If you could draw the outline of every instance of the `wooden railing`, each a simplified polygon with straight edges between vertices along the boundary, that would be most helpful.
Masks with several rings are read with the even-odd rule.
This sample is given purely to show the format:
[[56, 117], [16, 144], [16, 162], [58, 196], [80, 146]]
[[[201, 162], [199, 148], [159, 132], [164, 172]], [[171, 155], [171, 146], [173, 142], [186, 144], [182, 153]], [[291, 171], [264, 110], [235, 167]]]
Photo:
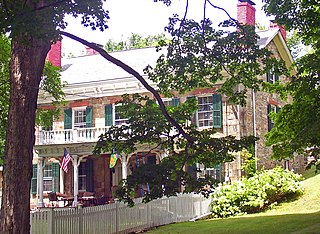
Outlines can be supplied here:
[[92, 207], [78, 208], [48, 208], [40, 210], [31, 214], [31, 234], [66, 234], [84, 234], [103, 233], [107, 234], [116, 233], [128, 233], [140, 231], [149, 228], [166, 224], [185, 221], [208, 214], [210, 210], [210, 200], [200, 195], [194, 194], [182, 194], [176, 197], [158, 199], [146, 204], [141, 202], [141, 199], [136, 200], [135, 206], [131, 208], [125, 204], [118, 202], [110, 204]]

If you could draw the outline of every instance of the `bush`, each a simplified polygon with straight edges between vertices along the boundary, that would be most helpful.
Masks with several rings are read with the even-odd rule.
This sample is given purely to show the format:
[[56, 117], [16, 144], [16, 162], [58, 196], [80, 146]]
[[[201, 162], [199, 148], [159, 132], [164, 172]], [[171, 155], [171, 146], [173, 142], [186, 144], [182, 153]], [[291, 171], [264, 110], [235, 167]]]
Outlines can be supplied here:
[[229, 185], [225, 185], [219, 186], [213, 195], [213, 199], [211, 205], [211, 210], [214, 217], [225, 218], [231, 216], [240, 215], [250, 213], [255, 213], [264, 210], [270, 206], [302, 194], [303, 190], [300, 181], [302, 180], [302, 176], [293, 173], [278, 167], [271, 170], [262, 171], [249, 178], [244, 178]]

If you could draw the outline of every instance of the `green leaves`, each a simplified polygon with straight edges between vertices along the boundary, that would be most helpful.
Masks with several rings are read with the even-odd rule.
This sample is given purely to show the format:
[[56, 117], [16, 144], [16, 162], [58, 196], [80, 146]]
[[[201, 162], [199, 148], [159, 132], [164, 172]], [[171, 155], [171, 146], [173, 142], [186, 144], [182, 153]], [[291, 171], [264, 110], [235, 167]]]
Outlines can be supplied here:
[[[169, 95], [172, 89], [182, 94], [195, 88], [204, 87], [212, 87], [218, 83], [219, 92], [226, 94], [235, 103], [245, 104], [246, 93], [248, 88], [259, 90], [262, 82], [258, 77], [272, 68], [278, 68], [280, 63], [276, 60], [271, 58], [271, 53], [265, 48], [260, 48], [257, 44], [258, 37], [251, 26], [240, 26], [236, 29], [229, 29], [237, 25], [232, 21], [226, 21], [221, 24], [221, 28], [218, 30], [213, 27], [211, 22], [208, 18], [199, 23], [193, 20], [181, 19], [174, 15], [170, 20], [170, 22], [166, 29], [172, 36], [172, 40], [167, 47], [167, 55], [163, 55], [158, 60], [155, 68], [148, 67], [144, 70], [154, 82], [157, 82], [161, 93]], [[235, 88], [240, 84], [244, 85], [244, 89], [240, 91]]]
[[123, 118], [128, 118], [127, 125], [115, 126], [110, 127], [106, 133], [101, 136], [95, 148], [95, 153], [109, 152], [115, 147], [119, 154], [130, 154], [141, 151], [150, 153], [155, 152], [167, 152], [167, 157], [161, 160], [160, 164], [154, 165], [150, 165], [144, 164], [134, 170], [122, 184], [116, 193], [119, 199], [124, 201], [131, 205], [134, 191], [142, 186], [149, 186], [150, 190], [144, 197], [145, 202], [164, 196], [172, 196], [179, 192], [182, 185], [185, 187], [185, 192], [201, 192], [206, 194], [209, 192], [203, 188], [206, 186], [214, 186], [216, 182], [211, 177], [201, 178], [196, 178], [182, 169], [187, 165], [202, 164], [206, 168], [212, 168], [224, 162], [231, 162], [234, 158], [234, 153], [250, 147], [256, 139], [253, 137], [245, 137], [238, 139], [232, 136], [217, 138], [213, 137], [217, 130], [213, 128], [200, 131], [190, 122], [194, 112], [198, 107], [196, 99], [188, 99], [185, 103], [181, 103], [176, 106], [165, 106], [170, 114], [186, 132], [190, 136], [196, 140], [192, 145], [179, 133], [173, 127], [163, 116], [159, 106], [155, 101], [147, 96], [135, 95], [124, 95], [121, 103], [119, 115]]
[[213, 195], [213, 199], [211, 205], [211, 210], [214, 217], [225, 218], [231, 216], [240, 215], [248, 213], [255, 213], [260, 212], [271, 206], [283, 201], [302, 194], [303, 193], [303, 189], [299, 181], [303, 180], [301, 176], [285, 170], [279, 167], [271, 170], [263, 171], [256, 174], [254, 176], [247, 179], [245, 178], [240, 181], [233, 182], [232, 184], [221, 185]]

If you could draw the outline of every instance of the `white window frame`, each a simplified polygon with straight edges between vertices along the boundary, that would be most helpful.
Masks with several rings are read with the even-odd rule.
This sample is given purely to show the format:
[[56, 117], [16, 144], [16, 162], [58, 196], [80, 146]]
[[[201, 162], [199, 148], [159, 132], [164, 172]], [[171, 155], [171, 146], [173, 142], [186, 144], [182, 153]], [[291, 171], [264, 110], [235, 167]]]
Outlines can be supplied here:
[[[196, 121], [198, 128], [212, 128], [213, 126], [213, 100], [212, 93], [211, 95], [199, 96], [196, 97], [198, 102], [198, 109], [196, 113]], [[202, 111], [198, 111], [200, 110], [200, 106], [199, 101], [200, 98], [211, 98], [211, 102], [211, 106], [209, 106], [209, 109], [211, 110]], [[203, 114], [201, 113], [209, 113], [209, 116], [212, 118], [203, 118], [201, 121], [208, 121], [210, 123], [211, 121], [211, 125], [204, 125], [200, 126], [200, 122], [199, 114]], [[206, 104], [206, 105], [210, 105], [210, 104]]]
[[83, 122], [81, 126], [75, 126], [76, 112], [80, 111], [84, 111], [85, 115], [85, 119], [86, 117], [86, 108], [88, 107], [75, 107], [77, 108], [72, 108], [72, 123], [73, 129], [78, 128], [85, 128], [86, 126], [86, 121], [84, 121], [84, 125], [83, 126]]
[[[121, 104], [114, 104], [113, 107], [113, 122], [115, 126], [119, 126], [128, 124], [128, 118], [122, 118], [116, 119], [116, 108], [117, 106], [121, 106]], [[118, 122], [120, 123], [117, 123]]]
[[[52, 164], [46, 164], [43, 169], [43, 188], [44, 192], [52, 192], [52, 189], [54, 185], [52, 184], [54, 183], [52, 173], [53, 175]], [[45, 187], [45, 182], [49, 182], [47, 181], [51, 181], [51, 186], [50, 190], [46, 190]], [[46, 171], [49, 172], [51, 172], [51, 176], [46, 175]], [[50, 167], [50, 169], [48, 169], [49, 165]], [[46, 168], [47, 167], [47, 170]]]

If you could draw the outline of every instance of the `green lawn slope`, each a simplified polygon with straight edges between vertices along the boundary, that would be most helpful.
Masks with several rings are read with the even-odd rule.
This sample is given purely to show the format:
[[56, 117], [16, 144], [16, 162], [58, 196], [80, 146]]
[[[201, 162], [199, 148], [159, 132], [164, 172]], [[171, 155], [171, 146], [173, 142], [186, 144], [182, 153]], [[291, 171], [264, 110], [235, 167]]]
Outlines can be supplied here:
[[297, 234], [320, 233], [320, 191], [319, 187], [320, 183], [320, 174], [319, 174], [302, 181], [305, 192], [300, 198], [294, 201], [283, 203], [273, 208], [262, 213], [241, 216], [224, 219], [219, 219], [203, 220], [195, 222], [187, 222], [174, 224], [161, 227], [151, 230], [147, 233], [187, 233], [200, 234], [205, 233], [242, 234], [266, 234], [270, 233], [274, 234], [291, 233]]

